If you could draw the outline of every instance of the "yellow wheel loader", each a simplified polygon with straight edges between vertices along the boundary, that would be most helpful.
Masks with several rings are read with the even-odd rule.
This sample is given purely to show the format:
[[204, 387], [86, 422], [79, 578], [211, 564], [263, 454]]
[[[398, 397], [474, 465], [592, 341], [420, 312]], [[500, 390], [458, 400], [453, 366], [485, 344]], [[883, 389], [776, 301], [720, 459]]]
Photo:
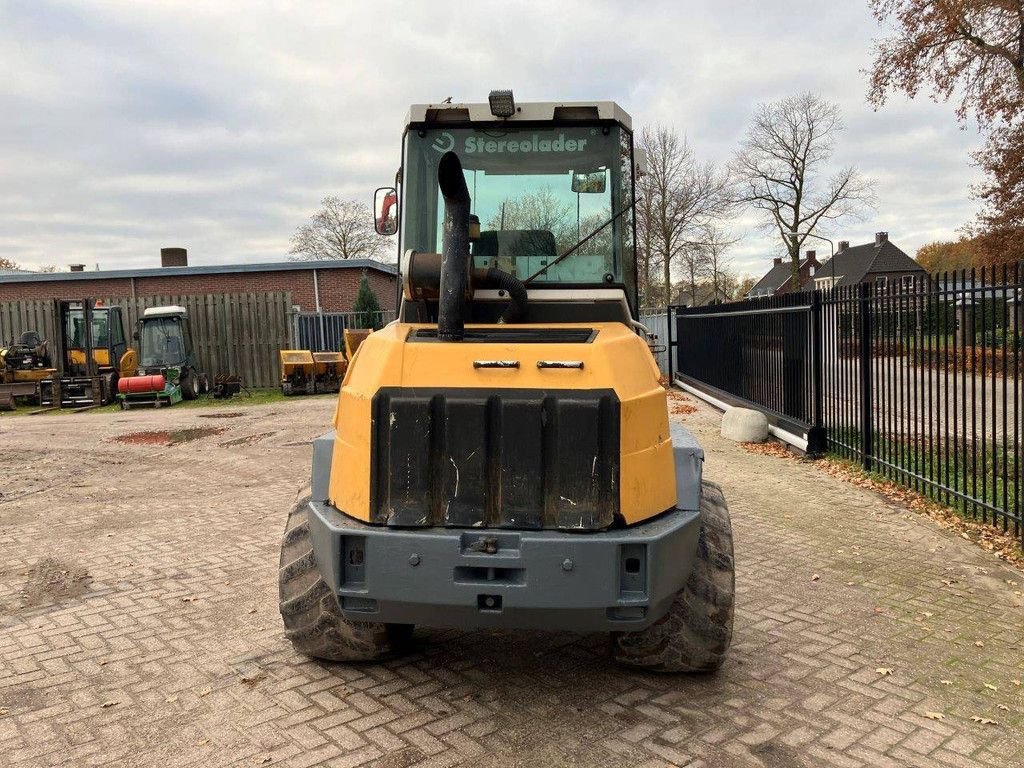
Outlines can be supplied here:
[[684, 427], [669, 422], [665, 392], [636, 314], [634, 147], [629, 115], [611, 102], [516, 104], [510, 91], [497, 91], [485, 103], [413, 105], [405, 126], [399, 187], [378, 190], [374, 216], [379, 233], [399, 235], [403, 291], [397, 320], [365, 338], [342, 380], [332, 431], [314, 441], [311, 484], [289, 515], [279, 562], [280, 609], [288, 638], [302, 654], [341, 662], [374, 659], [402, 652], [416, 625], [467, 628], [521, 628], [610, 633], [613, 658], [628, 665], [664, 671], [713, 671], [723, 663], [733, 632], [734, 580], [731, 523], [720, 489], [702, 480], [703, 452]]

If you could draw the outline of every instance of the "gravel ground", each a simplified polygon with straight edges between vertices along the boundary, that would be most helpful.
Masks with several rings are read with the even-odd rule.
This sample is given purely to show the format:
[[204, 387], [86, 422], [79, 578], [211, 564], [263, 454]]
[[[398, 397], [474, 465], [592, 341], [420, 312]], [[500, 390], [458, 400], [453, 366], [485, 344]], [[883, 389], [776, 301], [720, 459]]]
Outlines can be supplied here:
[[706, 477], [721, 483], [732, 508], [736, 540], [738, 610], [733, 654], [715, 677], [661, 676], [620, 669], [608, 661], [604, 636], [418, 630], [415, 653], [384, 664], [346, 666], [315, 663], [296, 655], [282, 636], [276, 596], [278, 545], [288, 509], [308, 472], [311, 438], [327, 429], [334, 398], [321, 396], [262, 406], [0, 419], [0, 761], [9, 766], [90, 765], [163, 766], [289, 765], [472, 766], [1012, 766], [1024, 764], [1024, 620], [1023, 575], [934, 524], [802, 462], [749, 453], [717, 436], [718, 414], [704, 405], [682, 417], [707, 448]]

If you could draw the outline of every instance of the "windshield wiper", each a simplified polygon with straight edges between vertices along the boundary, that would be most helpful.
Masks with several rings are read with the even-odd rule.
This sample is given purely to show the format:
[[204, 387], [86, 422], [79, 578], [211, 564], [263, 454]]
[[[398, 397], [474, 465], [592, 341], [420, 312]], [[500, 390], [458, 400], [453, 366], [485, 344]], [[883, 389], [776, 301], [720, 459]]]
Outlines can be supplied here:
[[594, 237], [617, 220], [634, 206], [636, 201], [634, 200], [622, 209], [611, 218], [578, 242], [553, 261], [545, 265], [532, 275], [524, 280], [522, 284], [527, 285], [550, 268], [556, 265], [572, 254]]

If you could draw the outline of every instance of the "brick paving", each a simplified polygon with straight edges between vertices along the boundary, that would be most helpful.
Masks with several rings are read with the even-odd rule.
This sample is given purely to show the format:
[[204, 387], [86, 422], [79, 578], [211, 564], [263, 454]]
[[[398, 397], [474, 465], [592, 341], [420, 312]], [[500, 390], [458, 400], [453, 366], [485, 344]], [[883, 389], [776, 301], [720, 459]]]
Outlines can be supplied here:
[[[1024, 577], [962, 540], [866, 491], [827, 476], [806, 462], [749, 454], [717, 437], [718, 416], [703, 406], [685, 419], [707, 448], [706, 475], [722, 484], [733, 511], [739, 596], [734, 652], [717, 677], [660, 676], [621, 669], [608, 662], [604, 636], [419, 630], [414, 654], [383, 664], [345, 666], [316, 663], [297, 656], [283, 638], [276, 607], [276, 563], [285, 514], [308, 470], [311, 438], [324, 430], [333, 408], [331, 397], [240, 409], [236, 418], [221, 418], [229, 408], [0, 419], [0, 764], [24, 766], [476, 766], [1015, 766], [1024, 764], [1024, 689], [1012, 683], [1024, 677]], [[173, 446], [123, 445], [113, 438], [136, 430], [223, 427], [224, 432]]]

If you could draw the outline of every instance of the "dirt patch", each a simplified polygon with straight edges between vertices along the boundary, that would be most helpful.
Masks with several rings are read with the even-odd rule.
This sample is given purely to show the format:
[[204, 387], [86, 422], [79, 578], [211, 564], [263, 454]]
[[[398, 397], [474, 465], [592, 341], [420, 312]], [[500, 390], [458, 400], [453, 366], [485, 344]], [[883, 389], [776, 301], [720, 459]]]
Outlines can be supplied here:
[[277, 433], [273, 432], [268, 432], [266, 433], [259, 433], [234, 439], [220, 443], [221, 446], [226, 447], [234, 447], [254, 444]]
[[199, 418], [216, 419], [224, 419], [237, 418], [243, 416], [243, 412], [229, 412], [225, 413], [201, 414]]
[[189, 442], [224, 432], [225, 428], [211, 427], [196, 427], [179, 430], [145, 431], [136, 432], [118, 436], [114, 440], [127, 444], [169, 446]]
[[61, 601], [81, 596], [86, 590], [91, 579], [86, 569], [53, 558], [47, 557], [35, 564], [27, 573], [28, 577], [21, 591], [22, 607], [32, 607]]

